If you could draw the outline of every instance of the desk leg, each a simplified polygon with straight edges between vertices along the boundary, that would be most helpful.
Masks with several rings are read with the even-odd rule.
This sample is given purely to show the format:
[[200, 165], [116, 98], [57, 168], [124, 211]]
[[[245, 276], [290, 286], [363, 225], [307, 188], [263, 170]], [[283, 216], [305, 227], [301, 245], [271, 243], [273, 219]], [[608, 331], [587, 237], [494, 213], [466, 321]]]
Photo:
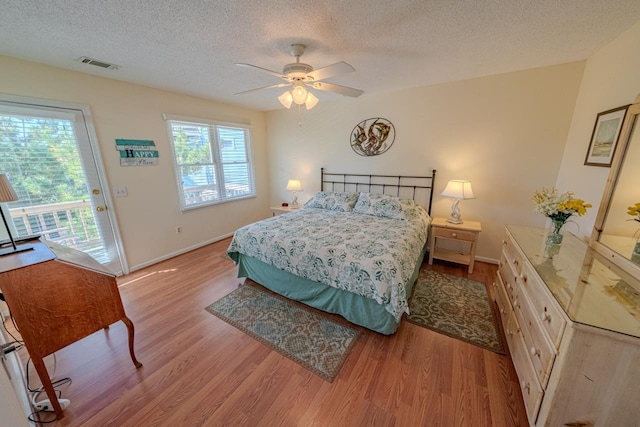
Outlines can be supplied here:
[[46, 392], [48, 398], [52, 405], [58, 420], [64, 417], [63, 411], [60, 405], [45, 365], [42, 358], [38, 357], [32, 357], [32, 361], [37, 373]]
[[126, 326], [128, 330], [129, 346], [130, 355], [133, 362], [136, 368], [140, 368], [142, 365], [136, 358], [134, 351], [134, 326], [132, 322], [129, 318], [125, 316], [121, 319]]

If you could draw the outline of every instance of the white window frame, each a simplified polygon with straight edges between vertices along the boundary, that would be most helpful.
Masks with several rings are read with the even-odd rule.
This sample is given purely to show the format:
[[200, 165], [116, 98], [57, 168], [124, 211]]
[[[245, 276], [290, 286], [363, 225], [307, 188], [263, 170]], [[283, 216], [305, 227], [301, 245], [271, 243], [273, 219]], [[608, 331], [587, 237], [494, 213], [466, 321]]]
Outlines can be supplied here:
[[[174, 167], [174, 173], [176, 180], [181, 211], [186, 211], [203, 207], [239, 200], [256, 197], [254, 174], [253, 159], [251, 147], [251, 126], [244, 124], [215, 121], [206, 119], [181, 116], [169, 114], [162, 114], [167, 124], [167, 130], [172, 153], [172, 160]], [[206, 126], [210, 128], [210, 138], [209, 143], [213, 159], [211, 165], [215, 168], [216, 185], [218, 194], [225, 194], [225, 197], [188, 204], [185, 196], [181, 171], [182, 164], [179, 165], [174, 142], [172, 124], [179, 123], [190, 124], [196, 126]], [[245, 131], [245, 150], [247, 170], [247, 179], [249, 187], [249, 193], [238, 196], [226, 196], [226, 189], [224, 179], [224, 165], [230, 163], [223, 163], [221, 159], [220, 147], [217, 130], [218, 127], [241, 129]]]

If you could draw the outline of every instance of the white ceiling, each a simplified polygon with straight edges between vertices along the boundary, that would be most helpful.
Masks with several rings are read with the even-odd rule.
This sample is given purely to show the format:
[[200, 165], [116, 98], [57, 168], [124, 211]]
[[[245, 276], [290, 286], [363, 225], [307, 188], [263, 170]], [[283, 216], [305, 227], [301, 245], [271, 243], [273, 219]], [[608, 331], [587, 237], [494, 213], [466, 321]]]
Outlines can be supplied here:
[[[305, 43], [309, 47], [301, 60], [318, 68], [343, 60], [355, 67], [356, 72], [332, 78], [328, 82], [359, 88], [367, 93], [384, 92], [585, 59], [640, 20], [640, 0], [322, 0], [271, 0], [100, 0], [0, 0], [0, 54], [6, 55], [97, 75], [222, 101], [262, 110], [282, 108], [276, 98], [285, 90], [273, 89], [239, 95], [234, 93], [281, 82], [276, 77], [233, 65], [238, 62], [246, 62], [277, 71], [294, 59], [289, 54], [290, 43]], [[121, 65], [119, 70], [111, 71], [75, 62], [82, 55]], [[339, 99], [341, 95], [315, 91], [321, 102]]]

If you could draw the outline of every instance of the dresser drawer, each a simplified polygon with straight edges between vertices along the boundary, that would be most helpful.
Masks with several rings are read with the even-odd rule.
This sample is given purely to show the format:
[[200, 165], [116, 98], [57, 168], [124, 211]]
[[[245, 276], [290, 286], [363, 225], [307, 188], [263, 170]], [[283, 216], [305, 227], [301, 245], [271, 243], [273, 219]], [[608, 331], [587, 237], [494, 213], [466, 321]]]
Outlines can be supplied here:
[[526, 293], [520, 293], [514, 305], [514, 310], [531, 362], [541, 386], [545, 388], [548, 381], [556, 354], [555, 348], [549, 340], [539, 321], [535, 316]]
[[506, 330], [508, 320], [512, 310], [511, 304], [508, 297], [500, 274], [496, 274], [496, 281], [493, 283], [496, 300], [498, 306], [499, 314], [502, 324], [504, 330]]
[[475, 242], [479, 234], [475, 232], [466, 231], [462, 230], [455, 230], [442, 227], [432, 227], [432, 231], [436, 237], [438, 237]]
[[512, 313], [509, 320], [505, 334], [513, 363], [517, 373], [526, 410], [530, 424], [534, 425], [540, 406], [544, 392], [539, 383], [527, 351], [526, 345], [522, 334], [514, 313]]
[[539, 319], [540, 323], [548, 335], [555, 348], [558, 349], [566, 325], [566, 321], [557, 304], [553, 302], [548, 290], [544, 284], [540, 280], [536, 272], [526, 265], [523, 270], [521, 281], [526, 292], [530, 299], [532, 307], [533, 315]]
[[515, 271], [512, 265], [508, 260], [503, 252], [501, 256], [499, 267], [499, 273], [502, 279], [508, 296], [510, 301], [513, 301], [517, 292], [519, 286], [518, 281], [518, 275]]
[[507, 235], [503, 240], [503, 251], [504, 257], [513, 265], [515, 273], [519, 275], [521, 271], [523, 263], [523, 257], [510, 238]]

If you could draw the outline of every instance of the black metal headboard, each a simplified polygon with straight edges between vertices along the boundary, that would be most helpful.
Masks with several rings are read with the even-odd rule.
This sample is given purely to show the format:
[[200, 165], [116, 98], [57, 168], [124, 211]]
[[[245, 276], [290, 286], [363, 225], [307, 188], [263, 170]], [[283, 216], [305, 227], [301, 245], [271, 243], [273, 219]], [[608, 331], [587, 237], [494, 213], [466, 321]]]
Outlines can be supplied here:
[[[363, 174], [341, 173], [326, 172], [324, 168], [321, 168], [321, 191], [341, 191], [346, 192], [351, 191], [389, 194], [401, 197], [413, 199], [419, 204], [426, 208], [430, 216], [436, 173], [436, 169], [433, 170], [431, 176], [376, 175], [374, 174]], [[328, 184], [332, 185], [328, 189]]]

